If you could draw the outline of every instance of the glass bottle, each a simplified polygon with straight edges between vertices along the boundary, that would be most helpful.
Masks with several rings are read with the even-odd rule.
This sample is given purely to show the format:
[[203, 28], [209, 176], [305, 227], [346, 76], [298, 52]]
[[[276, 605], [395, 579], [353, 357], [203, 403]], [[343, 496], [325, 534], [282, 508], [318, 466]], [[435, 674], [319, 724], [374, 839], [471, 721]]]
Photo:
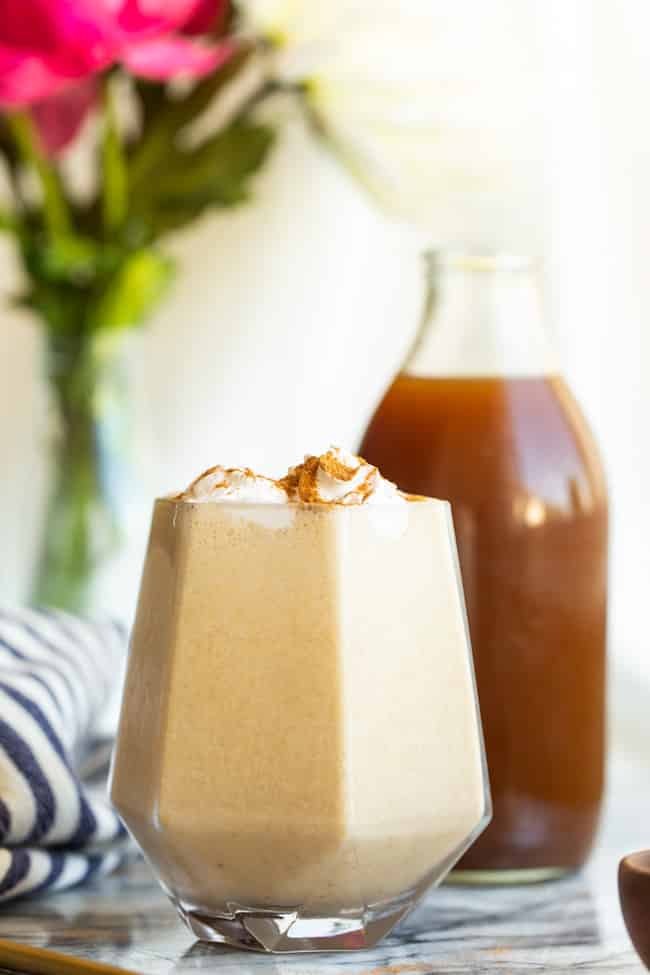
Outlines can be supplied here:
[[598, 451], [585, 420], [556, 367], [545, 330], [535, 265], [528, 258], [445, 254], [431, 257], [429, 297], [421, 329], [406, 363], [375, 412], [359, 452], [407, 491], [451, 500], [472, 638], [494, 808], [493, 822], [460, 862], [456, 878], [471, 882], [539, 881], [578, 867], [588, 856], [597, 826], [603, 791], [607, 574], [607, 493]]

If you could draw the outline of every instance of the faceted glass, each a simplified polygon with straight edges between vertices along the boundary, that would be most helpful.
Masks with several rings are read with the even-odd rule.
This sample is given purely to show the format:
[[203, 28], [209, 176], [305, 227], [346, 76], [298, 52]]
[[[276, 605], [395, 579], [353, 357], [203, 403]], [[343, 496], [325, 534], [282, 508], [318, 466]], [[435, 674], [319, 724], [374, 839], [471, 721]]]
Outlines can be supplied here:
[[449, 505], [429, 500], [353, 506], [196, 503], [156, 501], [133, 638], [112, 776], [112, 799], [183, 919], [198, 938], [271, 952], [352, 949], [373, 945], [409, 911], [429, 886], [440, 881], [489, 821], [490, 802], [469, 642]]

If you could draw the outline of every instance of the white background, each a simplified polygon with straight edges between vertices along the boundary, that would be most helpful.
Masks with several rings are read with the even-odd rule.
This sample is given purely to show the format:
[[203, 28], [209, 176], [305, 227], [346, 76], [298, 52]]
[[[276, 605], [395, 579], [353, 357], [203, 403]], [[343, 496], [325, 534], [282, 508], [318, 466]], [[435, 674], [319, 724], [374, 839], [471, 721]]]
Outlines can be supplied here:
[[[134, 345], [136, 468], [144, 502], [123, 582], [132, 594], [148, 498], [184, 484], [200, 469], [214, 462], [245, 463], [272, 472], [331, 441], [354, 446], [373, 406], [398, 364], [415, 325], [420, 292], [418, 248], [439, 238], [436, 227], [415, 233], [388, 221], [296, 124], [291, 127], [258, 184], [255, 206], [206, 220], [173, 245], [184, 266], [171, 301]], [[599, 436], [607, 462], [613, 499], [612, 648], [624, 694], [640, 676], [650, 681], [646, 606], [650, 593], [650, 440], [648, 436], [650, 355], [650, 113], [650, 9], [646, 0], [527, 0], [531, 31], [536, 31], [543, 53], [548, 117], [544, 120], [548, 194], [537, 203], [549, 272], [549, 322], [559, 339], [565, 370]], [[40, 374], [40, 336], [30, 320], [6, 309], [0, 329], [0, 506], [0, 600], [24, 599], [47, 483], [44, 443], [47, 428], [46, 405]], [[0, 253], [0, 283], [7, 294], [16, 285], [7, 248]]]

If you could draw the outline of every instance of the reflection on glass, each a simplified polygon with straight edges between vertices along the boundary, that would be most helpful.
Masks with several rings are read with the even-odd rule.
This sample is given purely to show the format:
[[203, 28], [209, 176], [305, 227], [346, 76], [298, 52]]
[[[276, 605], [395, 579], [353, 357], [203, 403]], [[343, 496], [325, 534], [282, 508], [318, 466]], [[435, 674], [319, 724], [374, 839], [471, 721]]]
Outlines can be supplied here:
[[535, 496], [522, 496], [514, 499], [512, 508], [514, 523], [518, 522], [527, 527], [536, 527], [543, 524], [547, 519], [547, 506], [541, 499]]

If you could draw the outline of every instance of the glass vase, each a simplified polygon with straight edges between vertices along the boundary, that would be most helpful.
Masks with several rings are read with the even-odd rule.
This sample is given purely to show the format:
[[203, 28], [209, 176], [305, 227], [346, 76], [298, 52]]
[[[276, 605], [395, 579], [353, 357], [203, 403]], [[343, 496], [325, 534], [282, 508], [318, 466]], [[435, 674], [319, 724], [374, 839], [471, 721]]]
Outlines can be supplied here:
[[121, 521], [121, 498], [127, 476], [128, 384], [124, 364], [122, 335], [111, 333], [89, 334], [48, 335], [46, 350], [47, 375], [57, 423], [52, 445], [52, 488], [43, 525], [41, 542], [32, 591], [32, 604], [48, 605], [83, 614], [94, 607], [94, 587], [98, 573], [119, 550], [123, 536]]

